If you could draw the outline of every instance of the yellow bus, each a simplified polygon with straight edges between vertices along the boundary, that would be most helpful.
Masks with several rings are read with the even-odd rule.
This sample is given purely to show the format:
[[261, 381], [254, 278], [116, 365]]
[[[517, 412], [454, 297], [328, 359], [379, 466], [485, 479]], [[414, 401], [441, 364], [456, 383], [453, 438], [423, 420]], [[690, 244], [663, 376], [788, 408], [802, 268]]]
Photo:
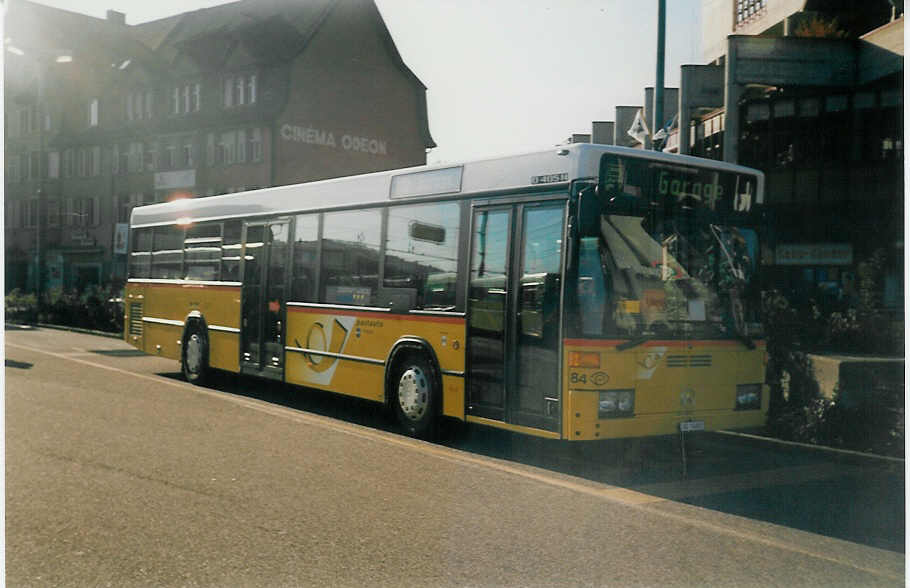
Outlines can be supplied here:
[[759, 171], [714, 161], [610, 146], [579, 144], [529, 154], [454, 165], [425, 166], [205, 198], [190, 198], [135, 208], [131, 216], [129, 279], [125, 295], [125, 340], [145, 352], [180, 361], [186, 380], [202, 383], [210, 369], [240, 373], [316, 389], [368, 399], [391, 409], [409, 435], [431, 436], [439, 419], [447, 417], [549, 438], [577, 441], [762, 425], [768, 408], [758, 277], [764, 177]]

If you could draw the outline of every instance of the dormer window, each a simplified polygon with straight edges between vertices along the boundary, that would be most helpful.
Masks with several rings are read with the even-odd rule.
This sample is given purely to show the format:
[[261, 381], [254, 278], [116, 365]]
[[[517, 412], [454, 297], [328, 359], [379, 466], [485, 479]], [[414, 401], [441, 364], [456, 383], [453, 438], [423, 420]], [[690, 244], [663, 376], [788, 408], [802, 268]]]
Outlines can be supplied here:
[[189, 83], [172, 88], [172, 97], [171, 114], [176, 115], [183, 115], [199, 111], [201, 103], [201, 87], [199, 83]]
[[245, 75], [234, 75], [226, 77], [224, 81], [223, 104], [225, 108], [230, 108], [255, 104], [257, 100], [257, 78], [256, 74], [247, 74]]
[[128, 121], [133, 121], [146, 119], [147, 120], [152, 118], [153, 108], [153, 93], [149, 91], [138, 90], [127, 94], [125, 106], [126, 110], [126, 117]]

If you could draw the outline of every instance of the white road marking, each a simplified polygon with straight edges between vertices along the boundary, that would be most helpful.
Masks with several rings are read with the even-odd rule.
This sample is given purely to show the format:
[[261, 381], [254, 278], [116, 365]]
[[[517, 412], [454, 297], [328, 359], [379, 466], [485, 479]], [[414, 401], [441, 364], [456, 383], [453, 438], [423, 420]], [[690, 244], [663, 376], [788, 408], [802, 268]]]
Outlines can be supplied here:
[[490, 458], [481, 458], [456, 449], [439, 446], [426, 442], [335, 420], [324, 416], [301, 412], [248, 398], [234, 396], [179, 381], [138, 373], [59, 353], [6, 341], [7, 346], [59, 358], [89, 366], [171, 386], [186, 391], [213, 397], [265, 413], [360, 438], [408, 448], [451, 462], [505, 473], [554, 487], [602, 499], [634, 508], [683, 524], [724, 535], [855, 569], [879, 577], [899, 581], [904, 579], [903, 570], [898, 574], [864, 566], [817, 551], [813, 551], [765, 536], [721, 526], [695, 517], [649, 508], [656, 503], [667, 502], [667, 499], [624, 488], [601, 483], [558, 476], [531, 466], [516, 466]]

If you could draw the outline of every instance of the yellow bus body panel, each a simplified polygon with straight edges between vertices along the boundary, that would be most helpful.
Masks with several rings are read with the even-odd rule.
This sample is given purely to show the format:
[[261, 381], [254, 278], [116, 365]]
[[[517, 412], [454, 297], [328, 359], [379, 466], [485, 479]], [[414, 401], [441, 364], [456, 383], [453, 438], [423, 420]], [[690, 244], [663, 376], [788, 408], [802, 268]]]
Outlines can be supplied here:
[[[581, 440], [673, 434], [679, 432], [679, 424], [684, 421], [703, 421], [706, 430], [762, 426], [765, 422], [768, 410], [769, 390], [764, 384], [765, 352], [764, 342], [756, 342], [756, 348], [749, 350], [739, 341], [653, 341], [622, 351], [615, 350], [623, 341], [566, 340], [564, 357], [564, 439]], [[600, 392], [610, 390], [634, 390], [634, 414], [627, 417], [600, 418], [598, 412]], [[760, 384], [762, 388], [761, 410], [735, 410], [736, 386], [742, 384]], [[600, 367], [574, 367], [570, 362], [574, 352], [598, 355]]]
[[[181, 357], [181, 340], [186, 319], [194, 311], [199, 311], [209, 328], [209, 367], [235, 372], [239, 371], [239, 349], [240, 343], [239, 326], [241, 290], [239, 286], [186, 283], [131, 282], [127, 284], [125, 300], [127, 321], [136, 318], [130, 311], [130, 304], [141, 304], [141, 317], [148, 319], [142, 322], [141, 336], [131, 335], [131, 324], [125, 324], [125, 338], [127, 342], [150, 354], [179, 361]], [[238, 330], [233, 333], [210, 328], [217, 327]]]
[[286, 353], [285, 378], [288, 383], [326, 390], [381, 402], [384, 398], [385, 363], [395, 344], [404, 338], [418, 339], [426, 342], [433, 349], [442, 372], [453, 372], [461, 375], [443, 373], [443, 414], [464, 419], [464, 365], [465, 322], [463, 318], [427, 315], [395, 315], [386, 313], [300, 306], [289, 306], [287, 314], [287, 346], [293, 349]]

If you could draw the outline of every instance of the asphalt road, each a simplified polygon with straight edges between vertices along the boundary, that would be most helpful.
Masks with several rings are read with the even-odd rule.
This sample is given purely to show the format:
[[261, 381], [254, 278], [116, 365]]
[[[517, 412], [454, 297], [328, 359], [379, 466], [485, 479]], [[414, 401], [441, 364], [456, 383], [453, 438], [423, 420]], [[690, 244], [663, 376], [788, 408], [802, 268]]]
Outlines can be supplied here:
[[472, 427], [454, 427], [441, 443], [431, 444], [402, 437], [369, 404], [227, 376], [205, 389], [181, 381], [176, 363], [139, 354], [118, 340], [52, 330], [15, 330], [6, 332], [6, 581], [8, 586], [286, 586], [290, 585], [487, 586], [519, 585], [842, 586], [900, 585], [904, 584], [904, 465], [837, 459], [818, 454], [750, 445], [711, 435], [694, 437], [687, 445], [689, 479], [682, 480], [678, 439], [572, 446]]

